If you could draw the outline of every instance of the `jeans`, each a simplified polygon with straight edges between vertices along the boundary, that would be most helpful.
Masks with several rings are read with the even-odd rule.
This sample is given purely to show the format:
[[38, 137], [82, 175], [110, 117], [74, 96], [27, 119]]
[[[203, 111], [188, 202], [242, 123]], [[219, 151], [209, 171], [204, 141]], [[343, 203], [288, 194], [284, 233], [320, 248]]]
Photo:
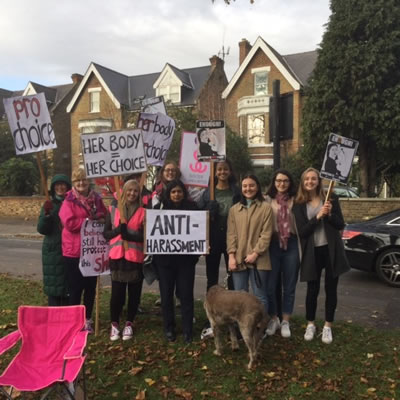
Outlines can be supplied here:
[[277, 288], [280, 275], [282, 283], [283, 289], [282, 314], [291, 315], [293, 312], [296, 286], [298, 278], [299, 264], [299, 257], [297, 237], [293, 235], [288, 239], [287, 250], [280, 248], [279, 239], [274, 237], [271, 241], [269, 251], [272, 269], [269, 273], [267, 295], [268, 293], [269, 315], [273, 316], [277, 315]]
[[254, 268], [248, 268], [241, 271], [233, 271], [232, 274], [233, 280], [234, 290], [240, 290], [249, 291], [249, 278], [251, 284], [252, 290], [254, 294], [261, 302], [264, 306], [265, 312], [268, 313], [267, 287], [268, 283], [268, 271], [258, 269], [259, 274], [261, 279], [261, 286], [262, 287], [258, 288], [255, 282], [254, 273]]
[[140, 280], [136, 282], [126, 282], [112, 281], [112, 289], [111, 293], [110, 306], [111, 322], [115, 322], [119, 323], [120, 316], [124, 305], [126, 300], [126, 291], [128, 291], [127, 321], [133, 322], [137, 313], [140, 301], [142, 282], [144, 281]]

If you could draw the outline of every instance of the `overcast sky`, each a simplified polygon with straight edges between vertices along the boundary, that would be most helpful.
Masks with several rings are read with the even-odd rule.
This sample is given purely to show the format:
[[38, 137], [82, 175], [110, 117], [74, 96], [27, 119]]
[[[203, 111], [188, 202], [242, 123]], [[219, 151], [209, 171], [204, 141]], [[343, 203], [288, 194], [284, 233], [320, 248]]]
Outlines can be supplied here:
[[252, 45], [259, 35], [282, 55], [314, 50], [321, 41], [325, 26], [330, 15], [329, 0], [255, 0], [254, 5], [248, 0], [237, 0], [228, 6], [221, 0], [164, 0], [14, 0], [0, 0], [0, 88], [12, 90], [24, 89], [29, 81], [49, 85], [71, 83], [70, 76], [74, 73], [84, 74], [91, 61], [127, 75], [136, 75], [161, 71], [167, 61], [180, 69], [209, 65], [209, 58], [221, 51], [223, 47], [230, 52], [225, 57], [225, 69], [229, 80], [238, 67], [238, 43], [243, 38], [248, 39]]

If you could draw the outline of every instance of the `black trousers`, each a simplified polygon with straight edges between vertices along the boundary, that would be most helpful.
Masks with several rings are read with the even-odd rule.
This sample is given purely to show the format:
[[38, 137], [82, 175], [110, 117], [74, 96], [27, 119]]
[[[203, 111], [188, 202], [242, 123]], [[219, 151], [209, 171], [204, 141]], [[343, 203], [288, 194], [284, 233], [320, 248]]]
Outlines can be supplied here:
[[52, 296], [48, 296], [48, 306], [68, 306], [69, 304], [69, 299], [68, 297]]
[[96, 292], [97, 277], [84, 277], [81, 273], [79, 267], [79, 258], [64, 257], [64, 261], [66, 269], [66, 273], [69, 295], [69, 305], [80, 305], [81, 303], [82, 293], [83, 295], [83, 303], [86, 308], [86, 319], [91, 319]]
[[181, 303], [182, 327], [183, 333], [191, 336], [193, 329], [194, 303], [194, 294], [193, 296], [195, 273], [195, 264], [189, 263], [187, 264], [174, 264], [158, 266], [159, 280], [159, 285], [161, 297], [161, 303], [164, 327], [164, 331], [175, 331], [175, 314], [174, 297], [175, 287], [179, 294], [179, 298]]
[[337, 306], [337, 295], [338, 277], [334, 278], [332, 268], [330, 264], [328, 246], [327, 246], [316, 247], [314, 249], [316, 269], [318, 275], [317, 280], [309, 281], [307, 283], [306, 306], [306, 317], [307, 321], [313, 321], [315, 320], [317, 305], [317, 301], [320, 289], [320, 282], [322, 271], [325, 268], [325, 293], [326, 297], [325, 304], [325, 322], [333, 322], [336, 308]]
[[126, 291], [128, 291], [128, 300], [127, 317], [127, 321], [133, 322], [136, 316], [140, 302], [140, 298], [142, 289], [142, 284], [143, 280], [140, 280], [136, 282], [126, 282], [112, 281], [112, 290], [111, 294], [110, 307], [111, 321], [119, 323], [120, 316], [124, 305], [126, 300]]

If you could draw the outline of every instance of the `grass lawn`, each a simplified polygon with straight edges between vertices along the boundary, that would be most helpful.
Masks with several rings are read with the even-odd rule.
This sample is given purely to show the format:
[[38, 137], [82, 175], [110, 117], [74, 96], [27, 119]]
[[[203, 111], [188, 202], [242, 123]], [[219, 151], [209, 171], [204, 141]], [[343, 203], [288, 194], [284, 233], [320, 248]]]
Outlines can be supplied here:
[[[333, 327], [334, 341], [331, 345], [322, 344], [320, 337], [311, 342], [305, 342], [303, 338], [305, 323], [304, 318], [294, 317], [291, 324], [292, 338], [284, 339], [278, 334], [263, 341], [260, 347], [259, 358], [256, 366], [250, 373], [246, 368], [248, 362], [247, 349], [242, 341], [238, 352], [232, 352], [227, 342], [222, 358], [213, 355], [214, 345], [213, 340], [200, 341], [200, 332], [206, 318], [201, 302], [196, 303], [195, 341], [190, 345], [184, 345], [180, 330], [180, 320], [178, 311], [177, 326], [178, 340], [170, 345], [164, 340], [160, 308], [154, 305], [156, 295], [144, 294], [141, 306], [146, 312], [137, 316], [134, 340], [109, 342], [109, 289], [102, 289], [100, 301], [100, 336], [90, 336], [87, 348], [87, 382], [89, 398], [94, 400], [125, 399], [247, 399], [347, 399], [400, 399], [400, 330], [380, 331], [338, 321]], [[20, 304], [47, 305], [39, 282], [13, 279], [5, 275], [0, 275], [0, 337], [16, 329], [17, 308]], [[0, 357], [0, 370], [4, 370], [15, 350]]]

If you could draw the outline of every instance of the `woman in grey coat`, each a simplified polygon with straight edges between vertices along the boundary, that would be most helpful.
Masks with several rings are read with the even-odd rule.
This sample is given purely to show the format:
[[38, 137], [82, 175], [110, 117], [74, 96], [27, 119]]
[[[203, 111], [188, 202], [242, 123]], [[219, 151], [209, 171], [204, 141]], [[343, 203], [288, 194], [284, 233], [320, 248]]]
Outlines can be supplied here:
[[339, 276], [350, 268], [346, 258], [340, 232], [345, 225], [337, 197], [332, 197], [330, 201], [326, 201], [319, 172], [311, 167], [302, 173], [300, 184], [292, 211], [294, 215], [301, 245], [300, 281], [307, 281], [306, 308], [306, 316], [308, 323], [304, 337], [306, 341], [312, 340], [316, 334], [315, 320], [322, 270], [325, 269], [325, 291], [326, 295], [325, 308], [325, 322], [322, 334], [322, 342], [328, 344], [332, 343], [332, 325], [337, 304], [337, 289]]

